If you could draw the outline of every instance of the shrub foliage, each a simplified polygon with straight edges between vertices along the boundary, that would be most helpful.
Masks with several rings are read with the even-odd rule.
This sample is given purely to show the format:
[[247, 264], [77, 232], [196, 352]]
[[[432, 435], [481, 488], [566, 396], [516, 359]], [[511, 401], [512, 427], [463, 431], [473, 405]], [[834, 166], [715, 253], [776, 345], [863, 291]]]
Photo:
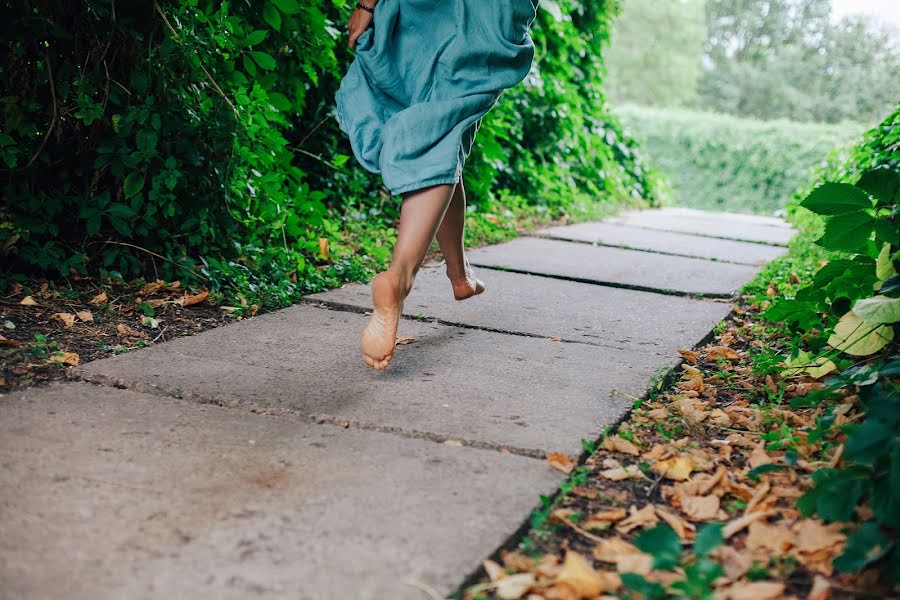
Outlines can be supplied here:
[[783, 207], [795, 189], [808, 180], [810, 166], [822, 162], [834, 145], [846, 143], [862, 131], [862, 126], [812, 124], [783, 121], [759, 121], [709, 113], [683, 110], [663, 110], [629, 106], [618, 111], [629, 128], [640, 140], [646, 153], [670, 182], [675, 200], [680, 204], [701, 208], [767, 214]]
[[[28, 272], [70, 273], [113, 272], [128, 278], [155, 268], [161, 276], [206, 278], [215, 287], [254, 296], [258, 302], [288, 302], [304, 291], [362, 277], [387, 260], [399, 201], [386, 195], [377, 179], [357, 166], [333, 115], [333, 95], [351, 57], [343, 27], [352, 5], [348, 0], [273, 1], [158, 0], [134, 4], [103, 0], [0, 0], [4, 6], [0, 147], [1, 167], [0, 244], [5, 274]], [[526, 83], [506, 93], [485, 120], [466, 172], [474, 233], [487, 240], [512, 234], [516, 218], [587, 214], [605, 204], [654, 196], [654, 181], [635, 153], [635, 146], [608, 111], [601, 89], [603, 66], [598, 50], [607, 43], [614, 2], [546, 1], [531, 31], [539, 53]]]

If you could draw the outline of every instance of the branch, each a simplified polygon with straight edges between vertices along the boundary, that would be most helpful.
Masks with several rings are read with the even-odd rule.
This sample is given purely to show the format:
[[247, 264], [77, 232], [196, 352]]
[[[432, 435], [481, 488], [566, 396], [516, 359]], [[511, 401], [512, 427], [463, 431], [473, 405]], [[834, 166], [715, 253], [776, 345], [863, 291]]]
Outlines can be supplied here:
[[58, 115], [57, 110], [57, 97], [55, 91], [55, 85], [49, 53], [45, 51], [45, 62], [48, 70], [48, 74], [50, 89], [52, 100], [52, 117], [50, 125], [39, 147], [25, 166], [24, 169], [28, 169], [42, 152], [50, 136], [56, 125]]

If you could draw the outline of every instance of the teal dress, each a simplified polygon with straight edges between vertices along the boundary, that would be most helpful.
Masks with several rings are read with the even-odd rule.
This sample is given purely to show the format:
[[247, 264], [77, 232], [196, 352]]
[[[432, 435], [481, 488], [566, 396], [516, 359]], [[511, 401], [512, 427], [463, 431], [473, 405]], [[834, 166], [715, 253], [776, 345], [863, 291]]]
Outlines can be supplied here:
[[494, 106], [502, 91], [521, 82], [530, 70], [535, 50], [528, 30], [536, 15], [538, 0], [382, 0], [376, 5], [373, 23], [358, 39], [356, 56], [342, 80], [335, 98], [339, 126], [349, 137], [355, 157], [365, 169], [382, 176], [383, 183], [394, 195], [438, 184], [453, 184], [460, 180], [463, 165], [470, 152], [483, 116]]

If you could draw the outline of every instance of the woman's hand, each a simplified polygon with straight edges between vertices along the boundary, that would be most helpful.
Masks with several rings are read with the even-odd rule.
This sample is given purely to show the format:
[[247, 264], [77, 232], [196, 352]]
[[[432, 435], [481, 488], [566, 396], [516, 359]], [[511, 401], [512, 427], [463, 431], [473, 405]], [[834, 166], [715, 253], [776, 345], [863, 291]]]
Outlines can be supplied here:
[[[351, 49], [355, 48], [357, 40], [364, 31], [371, 25], [373, 18], [373, 14], [363, 9], [355, 8], [352, 13], [348, 23], [349, 37], [348, 45]], [[362, 0], [364, 4], [374, 7], [377, 3], [377, 0]]]

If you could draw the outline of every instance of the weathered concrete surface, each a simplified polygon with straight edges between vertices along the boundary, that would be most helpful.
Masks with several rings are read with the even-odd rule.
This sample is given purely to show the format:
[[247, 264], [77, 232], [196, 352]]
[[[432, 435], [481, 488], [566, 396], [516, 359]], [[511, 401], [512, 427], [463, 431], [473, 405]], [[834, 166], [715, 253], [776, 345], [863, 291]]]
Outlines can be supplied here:
[[676, 363], [677, 356], [664, 357], [654, 353], [617, 350], [403, 320], [399, 335], [417, 338], [412, 344], [400, 345], [389, 370], [379, 373], [364, 366], [357, 344], [367, 316], [306, 306], [297, 306], [128, 354], [93, 362], [75, 370], [79, 375], [107, 383], [122, 382], [137, 390], [155, 389], [183, 397], [275, 412], [285, 411], [343, 419], [368, 427], [425, 433], [440, 439], [459, 439], [481, 445], [531, 451], [560, 451], [579, 454], [581, 438], [596, 439], [605, 427], [615, 422], [645, 390], [655, 370]]
[[649, 232], [643, 228], [599, 222], [587, 222], [573, 225], [549, 228], [538, 231], [537, 235], [556, 239], [577, 241], [692, 257], [717, 260], [757, 266], [762, 265], [787, 252], [786, 247], [760, 244], [663, 231]]
[[[619, 216], [605, 219], [606, 223], [629, 225], [654, 230], [672, 231], [712, 237], [779, 245], [786, 245], [796, 232], [791, 227], [774, 226], [770, 224], [750, 222], [732, 217], [727, 218], [710, 216], [704, 218], [683, 214], [674, 214], [657, 209], [639, 211], [628, 211]], [[705, 213], [711, 216], [716, 213]]]
[[[409, 298], [404, 303], [404, 315], [485, 328], [523, 333], [549, 338], [553, 337], [613, 347], [659, 353], [666, 357], [674, 356], [677, 349], [700, 341], [731, 309], [728, 303], [697, 300], [648, 292], [601, 286], [496, 270], [483, 270], [479, 273], [488, 288], [483, 294], [459, 303], [452, 296], [449, 283], [442, 267], [422, 269]], [[369, 285], [351, 284], [344, 287], [308, 297], [309, 299], [367, 310], [371, 309], [371, 290]]]
[[359, 430], [315, 425], [84, 384], [62, 384], [0, 399], [0, 597], [39, 599], [173, 598], [422, 599], [423, 592], [400, 582], [405, 577], [428, 583], [445, 595], [483, 558], [496, 549], [537, 503], [538, 493], [550, 493], [563, 478], [543, 461]]
[[702, 294], [715, 297], [729, 297], [756, 274], [757, 268], [752, 266], [713, 262], [701, 259], [627, 250], [619, 248], [579, 244], [556, 240], [536, 238], [518, 238], [506, 243], [475, 250], [469, 253], [469, 260], [474, 265], [568, 278], [605, 284], [625, 286], [648, 290]]
[[[759, 215], [747, 213], [724, 212], [698, 209], [683, 207], [664, 207], [657, 209], [652, 209], [662, 214], [702, 219], [714, 222], [732, 222], [749, 223], [792, 229], [791, 225], [783, 219], [776, 217]], [[626, 211], [630, 213], [640, 212], [638, 211]]]

